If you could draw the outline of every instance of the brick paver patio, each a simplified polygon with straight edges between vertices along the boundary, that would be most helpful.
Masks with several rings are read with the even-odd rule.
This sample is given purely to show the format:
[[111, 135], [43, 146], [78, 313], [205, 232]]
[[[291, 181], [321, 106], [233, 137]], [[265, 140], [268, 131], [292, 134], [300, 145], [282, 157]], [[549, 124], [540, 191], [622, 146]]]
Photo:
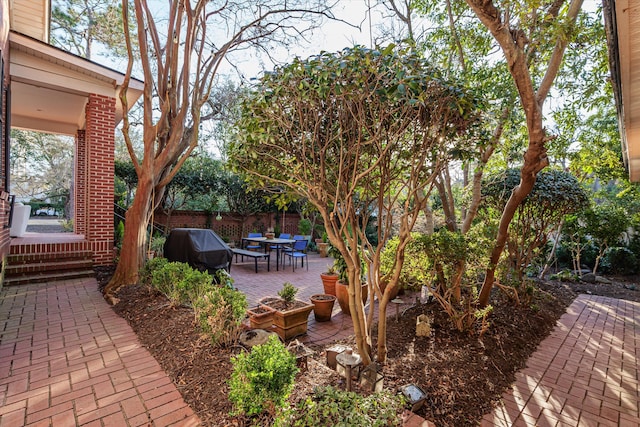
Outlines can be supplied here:
[[625, 426], [640, 426], [640, 415], [639, 411], [640, 391], [638, 374], [640, 350], [640, 303], [597, 296], [580, 295], [562, 316], [552, 334], [543, 341], [527, 363], [527, 367], [518, 373], [512, 389], [503, 395], [502, 402], [492, 414], [485, 416], [482, 426]]
[[[0, 426], [71, 425], [137, 426], [198, 425], [198, 420], [159, 365], [139, 343], [134, 333], [124, 320], [115, 315], [98, 292], [95, 278], [4, 288], [0, 293]], [[513, 389], [503, 396], [503, 403], [482, 421], [484, 426], [640, 426], [637, 358], [640, 344], [637, 319], [640, 314], [640, 304], [616, 299], [581, 295], [571, 306], [551, 334], [528, 361], [527, 368], [518, 373]], [[319, 274], [332, 260], [314, 255], [309, 257], [309, 269], [290, 269], [254, 272], [252, 259], [233, 266], [231, 273], [237, 287], [246, 293], [250, 304], [255, 304], [262, 297], [275, 295], [286, 280], [300, 288], [298, 297], [306, 301], [311, 294], [323, 292]], [[352, 330], [350, 317], [343, 315], [336, 304], [331, 322], [315, 322], [310, 315], [308, 334], [301, 339], [307, 343], [325, 343], [350, 335]], [[401, 310], [413, 302], [414, 295], [406, 295]], [[417, 417], [410, 419], [410, 425], [422, 425], [422, 420]]]
[[148, 351], [142, 347], [126, 321], [115, 314], [102, 298], [94, 278], [4, 288], [0, 293], [0, 427], [31, 426], [147, 426], [194, 426], [199, 424], [199, 420], [185, 403], [174, 385]]

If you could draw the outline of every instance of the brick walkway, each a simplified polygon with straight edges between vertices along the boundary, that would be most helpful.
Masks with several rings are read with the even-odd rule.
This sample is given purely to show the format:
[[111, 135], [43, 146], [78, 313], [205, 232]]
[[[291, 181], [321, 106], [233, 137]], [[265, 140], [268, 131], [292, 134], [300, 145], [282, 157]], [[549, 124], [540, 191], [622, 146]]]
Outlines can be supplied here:
[[140, 344], [125, 320], [116, 315], [101, 297], [94, 278], [4, 288], [0, 293], [0, 427], [29, 426], [141, 426], [198, 425], [199, 421], [154, 358]]
[[[130, 327], [110, 309], [97, 290], [95, 278], [72, 281], [4, 288], [0, 293], [0, 426], [39, 425], [135, 426], [198, 425], [198, 419], [184, 402], [176, 388], [149, 353], [141, 347]], [[637, 357], [640, 353], [640, 304], [616, 299], [582, 295], [573, 303], [551, 334], [528, 361], [528, 367], [517, 374], [513, 389], [503, 396], [503, 403], [482, 421], [484, 426], [640, 426], [639, 409], [640, 394]], [[331, 260], [311, 255], [308, 269], [285, 270], [255, 273], [251, 261], [232, 267], [232, 274], [238, 288], [246, 293], [250, 304], [254, 304], [262, 297], [275, 295], [286, 280], [300, 288], [299, 299], [307, 300], [311, 294], [323, 292], [319, 274]], [[315, 322], [310, 315], [308, 333], [302, 340], [308, 343], [325, 343], [352, 334], [351, 318], [341, 313], [336, 304], [331, 322]], [[405, 303], [401, 310], [413, 301], [414, 296], [404, 296]], [[418, 416], [407, 424], [423, 425]]]
[[485, 416], [482, 426], [585, 426], [640, 426], [640, 415], [639, 411], [640, 391], [638, 374], [640, 350], [640, 303], [597, 296], [580, 295], [561, 318], [551, 335], [544, 340], [527, 363], [527, 367], [518, 373], [512, 390], [503, 395], [502, 402], [492, 414]]

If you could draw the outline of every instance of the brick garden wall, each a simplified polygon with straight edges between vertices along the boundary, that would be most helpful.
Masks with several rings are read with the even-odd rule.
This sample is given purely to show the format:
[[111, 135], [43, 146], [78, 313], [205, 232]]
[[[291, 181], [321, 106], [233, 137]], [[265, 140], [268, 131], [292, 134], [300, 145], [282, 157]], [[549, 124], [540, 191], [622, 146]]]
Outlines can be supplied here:
[[[166, 227], [168, 222], [169, 226], [169, 230], [175, 228], [206, 228], [211, 229], [217, 234], [225, 240], [237, 242], [249, 232], [260, 232], [264, 233], [268, 227], [275, 227], [275, 214], [271, 213], [253, 215], [246, 218], [241, 217], [232, 213], [220, 212], [221, 220], [216, 220], [217, 212], [212, 215], [208, 215], [202, 211], [174, 211], [169, 219], [163, 212], [156, 211], [154, 215], [154, 222], [161, 227]], [[298, 223], [301, 217], [296, 213], [281, 214], [278, 222], [283, 233], [298, 234]]]

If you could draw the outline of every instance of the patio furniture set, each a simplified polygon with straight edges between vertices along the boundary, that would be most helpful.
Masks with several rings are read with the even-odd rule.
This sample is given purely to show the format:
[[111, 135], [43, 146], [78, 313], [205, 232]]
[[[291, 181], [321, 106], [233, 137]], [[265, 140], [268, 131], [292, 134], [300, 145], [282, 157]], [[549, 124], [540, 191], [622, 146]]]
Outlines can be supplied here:
[[247, 237], [242, 238], [241, 248], [232, 248], [237, 263], [238, 256], [241, 256], [241, 260], [244, 261], [244, 256], [254, 258], [255, 272], [258, 273], [258, 260], [266, 260], [267, 267], [267, 271], [270, 271], [270, 259], [271, 251], [275, 249], [276, 253], [276, 271], [279, 271], [281, 261], [283, 269], [285, 257], [289, 257], [289, 263], [292, 267], [294, 272], [297, 265], [297, 260], [300, 259], [304, 268], [304, 262], [307, 255], [306, 252], [308, 241], [306, 237], [301, 235], [294, 235], [292, 239], [290, 235], [283, 233], [277, 238], [268, 238], [259, 233], [249, 233]]

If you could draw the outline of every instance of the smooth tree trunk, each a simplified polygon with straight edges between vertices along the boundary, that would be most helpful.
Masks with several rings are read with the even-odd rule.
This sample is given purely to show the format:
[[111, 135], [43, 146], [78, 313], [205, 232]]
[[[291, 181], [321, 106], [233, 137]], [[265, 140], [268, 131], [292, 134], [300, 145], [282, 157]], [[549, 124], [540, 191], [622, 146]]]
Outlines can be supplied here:
[[[518, 206], [532, 190], [538, 173], [549, 164], [545, 145], [549, 139], [542, 124], [542, 108], [559, 70], [565, 50], [582, 4], [583, 0], [572, 0], [568, 8], [564, 30], [556, 35], [556, 41], [544, 74], [536, 91], [531, 77], [528, 48], [531, 44], [523, 30], [511, 26], [509, 14], [498, 9], [492, 0], [465, 0], [474, 12], [491, 33], [500, 46], [506, 59], [509, 70], [519, 94], [520, 101], [525, 114], [528, 133], [528, 146], [521, 171], [520, 183], [515, 187], [502, 213], [494, 246], [492, 250], [484, 281], [480, 291], [478, 304], [482, 307], [487, 306], [495, 278], [495, 271], [507, 240], [509, 226]], [[548, 18], [559, 20], [557, 15]]]
[[140, 179], [137, 190], [132, 204], [125, 214], [125, 227], [119, 261], [115, 272], [111, 279], [104, 289], [104, 297], [109, 303], [114, 304], [118, 302], [115, 293], [123, 286], [137, 283], [139, 270], [143, 265], [145, 258], [145, 247], [147, 231], [147, 225], [150, 218], [152, 197], [153, 193], [153, 185], [151, 179]]

